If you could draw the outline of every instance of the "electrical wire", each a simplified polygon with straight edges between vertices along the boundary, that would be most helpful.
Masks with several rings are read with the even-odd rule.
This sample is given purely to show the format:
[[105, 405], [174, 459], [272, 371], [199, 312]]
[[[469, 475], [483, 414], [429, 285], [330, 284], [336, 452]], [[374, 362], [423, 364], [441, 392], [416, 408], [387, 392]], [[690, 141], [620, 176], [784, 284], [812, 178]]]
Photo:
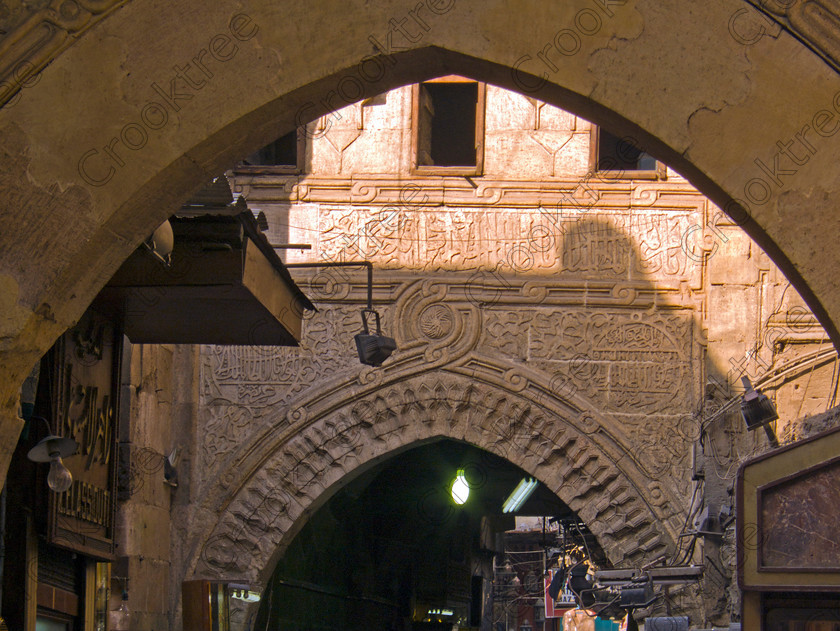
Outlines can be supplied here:
[[838, 371], [838, 360], [840, 357], [835, 359], [832, 371], [831, 385], [830, 388], [831, 396], [827, 403], [826, 410], [827, 411], [835, 406], [838, 392], [838, 386], [840, 386], [840, 371]]
[[587, 554], [587, 558], [592, 562], [593, 557], [590, 551], [585, 537], [581, 531], [579, 525], [575, 521], [574, 526], [580, 536]]
[[[694, 489], [684, 523], [681, 530], [681, 534], [687, 532], [687, 528], [690, 520], [699, 508], [699, 504], [697, 509], [693, 508], [700, 486], [699, 480], [695, 485]], [[679, 556], [683, 544], [681, 542], [674, 557]], [[676, 565], [682, 565], [678, 561]]]
[[[799, 405], [795, 419], [799, 419], [801, 413], [802, 407], [806, 399], [812, 376], [817, 365], [817, 362], [814, 362], [808, 375], [808, 378], [806, 382], [804, 391]], [[817, 352], [818, 354], [823, 344], [823, 340], [821, 339], [818, 347]]]

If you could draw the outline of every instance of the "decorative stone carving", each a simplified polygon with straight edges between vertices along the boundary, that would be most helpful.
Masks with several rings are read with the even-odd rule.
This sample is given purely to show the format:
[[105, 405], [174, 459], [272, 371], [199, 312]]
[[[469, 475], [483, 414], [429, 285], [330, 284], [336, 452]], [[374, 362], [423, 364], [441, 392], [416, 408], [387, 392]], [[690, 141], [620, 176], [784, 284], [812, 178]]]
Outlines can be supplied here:
[[[239, 472], [229, 495], [219, 496], [218, 489], [208, 494], [208, 509], [220, 504], [228, 507], [218, 525], [201, 543], [202, 552], [194, 567], [197, 574], [217, 577], [235, 575], [253, 580], [264, 579], [270, 571], [270, 559], [291, 537], [307, 513], [327, 500], [330, 485], [392, 451], [440, 435], [464, 440], [506, 458], [542, 480], [585, 519], [613, 561], [637, 562], [673, 549], [673, 538], [679, 527], [679, 516], [685, 508], [660, 486], [652, 493], [644, 475], [628, 460], [618, 463], [597, 444], [596, 436], [583, 433], [574, 419], [561, 417], [542, 406], [535, 406], [522, 396], [463, 377], [439, 373], [423, 375], [360, 395], [344, 397], [341, 403], [310, 412], [304, 424], [271, 440], [261, 440], [248, 449], [251, 455], [237, 465]], [[511, 419], [516, 419], [510, 432], [503, 428]]]
[[[396, 338], [399, 348], [381, 369], [360, 367], [351, 346], [366, 288], [359, 274], [319, 272], [303, 276], [321, 311], [306, 322], [301, 349], [208, 349], [202, 364], [202, 400], [208, 431], [203, 457], [209, 472], [200, 491], [207, 514], [222, 514], [220, 521], [196, 539], [197, 550], [210, 543], [209, 552], [193, 558], [192, 572], [205, 577], [241, 576], [259, 582], [268, 578], [274, 561], [311, 513], [328, 500], [336, 483], [415, 443], [443, 436], [463, 440], [509, 460], [541, 480], [586, 521], [613, 563], [638, 564], [673, 550], [688, 509], [690, 490], [685, 470], [691, 440], [679, 427], [699, 402], [696, 379], [702, 357], [694, 324], [703, 266], [685, 255], [682, 238], [692, 225], [705, 225], [706, 203], [697, 196], [610, 183], [598, 183], [599, 212], [578, 206], [582, 192], [549, 182], [543, 192], [527, 186], [424, 189], [410, 205], [383, 203], [400, 195], [393, 181], [370, 179], [362, 183], [309, 178], [292, 192], [308, 203], [298, 222], [317, 233], [317, 249], [328, 260], [373, 260], [376, 266], [374, 299], [384, 316], [384, 332]], [[504, 205], [517, 194], [555, 199], [554, 207]], [[453, 200], [457, 195], [463, 204], [452, 208], [429, 207], [437, 198]]]
[[437, 340], [446, 337], [453, 329], [453, 317], [452, 310], [447, 306], [443, 304], [433, 304], [423, 309], [419, 315], [419, 327], [424, 335], [433, 340]]
[[281, 410], [287, 411], [294, 396], [325, 377], [345, 371], [357, 374], [359, 369], [351, 338], [360, 330], [358, 310], [351, 307], [338, 307], [318, 312], [306, 321], [306, 338], [300, 348], [268, 347], [202, 346], [201, 382], [202, 456], [203, 464], [211, 469], [232, 452], [243, 439], [264, 425], [264, 415]]
[[690, 409], [694, 385], [694, 372], [691, 365], [692, 323], [690, 317], [599, 312], [594, 315], [582, 310], [563, 313], [537, 311], [529, 327], [529, 358], [549, 370], [563, 368], [576, 389], [604, 409], [635, 413]]
[[[631, 458], [644, 473], [655, 478], [667, 471], [678, 472], [688, 453], [688, 439], [674, 438], [663, 451], [660, 433], [679, 426], [699, 396], [694, 385], [695, 361], [691, 312], [653, 313], [602, 310], [595, 314], [581, 308], [554, 309], [540, 306], [540, 297], [551, 303], [547, 292], [534, 292], [534, 284], [509, 283], [504, 292], [533, 299], [533, 307], [520, 298], [519, 303], [479, 308], [472, 301], [488, 288], [468, 294], [456, 278], [447, 283], [431, 279], [403, 282], [395, 305], [386, 311], [386, 332], [397, 338], [399, 348], [386, 368], [374, 370], [360, 367], [351, 346], [353, 333], [358, 332], [354, 307], [340, 304], [325, 307], [307, 323], [302, 349], [236, 348], [206, 347], [202, 363], [203, 462], [210, 472], [241, 461], [242, 453], [272, 434], [292, 435], [316, 420], [321, 411], [342, 404], [342, 392], [351, 397], [398, 381], [420, 372], [447, 368], [525, 395], [538, 405], [548, 405], [576, 416], [579, 427], [591, 435], [597, 432], [624, 446], [616, 458]], [[609, 422], [597, 421], [586, 410], [599, 410], [596, 416]], [[685, 482], [679, 478], [674, 482], [682, 492]], [[522, 432], [526, 435], [535, 427], [527, 426]]]
[[360, 174], [352, 179], [309, 174], [303, 176], [259, 175], [239, 174], [236, 192], [246, 196], [250, 202], [290, 202], [319, 204], [334, 208], [353, 206], [370, 206], [385, 209], [414, 209], [440, 207], [444, 204], [466, 208], [486, 207], [542, 209], [547, 211], [564, 207], [581, 209], [581, 201], [599, 200], [598, 209], [613, 208], [646, 207], [658, 202], [661, 206], [686, 210], [703, 206], [705, 202], [695, 189], [685, 182], [669, 182], [666, 191], [656, 182], [609, 180], [591, 177], [583, 183], [578, 178], [525, 181], [498, 179], [489, 174], [471, 184], [460, 178], [421, 177], [400, 177]]
[[112, 11], [126, 4], [130, 0], [52, 0], [48, 5], [27, 15], [20, 14], [13, 25], [0, 24], [0, 32], [3, 36], [0, 51], [2, 58], [0, 65], [0, 107], [13, 99], [20, 89], [38, 82], [37, 74], [62, 52], [76, 41], [80, 35]]
[[836, 69], [840, 69], [840, 45], [837, 40], [836, 31], [840, 22], [840, 4], [835, 0], [747, 0], [787, 29], [792, 31], [811, 48], [830, 62]]
[[592, 210], [589, 206], [521, 209], [508, 208], [478, 209], [464, 207], [455, 209], [354, 207], [319, 206], [318, 214], [319, 246], [326, 260], [369, 260], [384, 268], [424, 270], [497, 270], [508, 273], [562, 273], [565, 278], [614, 278], [618, 280], [647, 279], [668, 284], [686, 283], [699, 288], [702, 266], [686, 254], [683, 239], [693, 226], [703, 226], [703, 213], [696, 210], [653, 211], [645, 207], [631, 210], [629, 197], [624, 206], [608, 213]]

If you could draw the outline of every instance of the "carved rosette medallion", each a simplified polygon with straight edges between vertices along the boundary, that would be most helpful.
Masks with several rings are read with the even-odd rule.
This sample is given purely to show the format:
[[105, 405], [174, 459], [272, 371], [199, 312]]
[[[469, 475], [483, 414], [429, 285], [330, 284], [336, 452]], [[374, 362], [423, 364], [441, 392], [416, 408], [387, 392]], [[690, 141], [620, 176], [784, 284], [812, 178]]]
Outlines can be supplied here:
[[421, 311], [419, 317], [419, 327], [422, 333], [427, 337], [431, 339], [438, 340], [444, 338], [452, 331], [454, 324], [454, 317], [451, 308], [446, 305], [437, 303], [426, 307]]
[[481, 327], [481, 313], [471, 304], [465, 304], [452, 300], [450, 292], [451, 287], [447, 284], [427, 280], [416, 284], [398, 301], [395, 321], [398, 345], [402, 352], [422, 352], [425, 362], [450, 362], [474, 348], [480, 335]]

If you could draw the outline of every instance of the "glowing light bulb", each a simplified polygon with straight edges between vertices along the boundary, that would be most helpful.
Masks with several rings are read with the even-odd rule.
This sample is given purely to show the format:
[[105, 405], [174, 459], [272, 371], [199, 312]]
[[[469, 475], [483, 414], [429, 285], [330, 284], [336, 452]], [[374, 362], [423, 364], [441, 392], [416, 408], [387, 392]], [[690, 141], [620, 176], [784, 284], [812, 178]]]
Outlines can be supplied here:
[[469, 496], [469, 485], [464, 475], [464, 470], [460, 468], [457, 472], [456, 477], [452, 484], [451, 491], [452, 498], [455, 503], [461, 505], [465, 503]]
[[48, 485], [51, 490], [57, 493], [61, 493], [66, 491], [72, 486], [72, 474], [64, 465], [60, 456], [56, 454], [51, 454], [50, 469], [47, 480]]

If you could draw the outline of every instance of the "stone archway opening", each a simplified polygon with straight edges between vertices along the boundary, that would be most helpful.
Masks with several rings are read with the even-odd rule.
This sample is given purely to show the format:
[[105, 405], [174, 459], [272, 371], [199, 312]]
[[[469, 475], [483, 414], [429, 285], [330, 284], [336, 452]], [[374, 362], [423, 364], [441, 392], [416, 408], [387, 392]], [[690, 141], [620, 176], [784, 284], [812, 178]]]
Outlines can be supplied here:
[[[530, 401], [530, 386], [521, 378], [491, 384], [443, 370], [433, 370], [391, 381], [372, 374], [355, 388], [322, 391], [283, 418], [266, 419], [265, 432], [255, 430], [251, 444], [221, 460], [217, 458], [208, 472], [213, 483], [203, 486], [201, 505], [196, 507], [194, 526], [187, 543], [190, 553], [175, 581], [200, 579], [266, 586], [274, 568], [309, 520], [345, 485], [389, 459], [399, 459], [413, 447], [446, 439], [469, 444], [513, 465], [544, 484], [551, 494], [580, 517], [597, 539], [606, 559], [616, 567], [638, 567], [680, 556], [676, 534], [685, 515], [679, 501], [664, 484], [650, 481], [630, 453], [615, 459], [614, 444], [602, 431], [605, 426], [590, 411], [580, 410], [574, 400], [559, 400], [553, 395]], [[699, 611], [699, 592], [693, 591], [676, 606]], [[277, 431], [290, 422], [289, 431]]]
[[[444, 72], [457, 72], [533, 93], [623, 131], [637, 131], [651, 152], [673, 164], [726, 210], [730, 200], [752, 196], [757, 199], [745, 226], [789, 276], [835, 341], [837, 303], [832, 276], [833, 234], [834, 149], [827, 143], [817, 145], [821, 162], [795, 171], [796, 179], [768, 182], [755, 160], [780, 161], [778, 146], [808, 125], [829, 134], [836, 74], [792, 37], [764, 38], [750, 50], [731, 30], [744, 4], [737, 0], [692, 9], [649, 2], [622, 4], [620, 9], [597, 10], [582, 0], [548, 10], [538, 2], [515, 10], [493, 7], [479, 22], [469, 5], [441, 2], [406, 42], [389, 25], [410, 19], [405, 8], [390, 2], [365, 11], [349, 11], [341, 2], [325, 3], [320, 11], [281, 15], [271, 2], [256, 2], [246, 15], [223, 6], [197, 12], [186, 0], [161, 8], [132, 2], [91, 28], [36, 77], [29, 77], [15, 102], [0, 110], [0, 128], [7, 143], [3, 159], [6, 187], [25, 221], [12, 222], [4, 232], [3, 287], [8, 312], [0, 355], [3, 368], [4, 434], [11, 437], [19, 430], [14, 414], [16, 392], [30, 366], [82, 312], [120, 262], [193, 190], [246, 154], [305, 120], [341, 105], [340, 94], [368, 94]], [[209, 56], [208, 41], [232, 44], [216, 55], [188, 93], [172, 65]], [[568, 39], [570, 25], [597, 14], [598, 29]], [[552, 66], [542, 67], [537, 59], [545, 47], [553, 48]], [[181, 23], [183, 14], [192, 16], [183, 29], [160, 30], [160, 23]], [[338, 46], [325, 40], [324, 33], [348, 32]], [[158, 45], [148, 46], [149, 33], [154, 31]], [[799, 236], [803, 225], [811, 226], [806, 239]], [[367, 87], [360, 76], [378, 77]], [[62, 116], [55, 116], [56, 102], [62, 103]], [[659, 67], [662, 60], [684, 65]], [[815, 77], [802, 87], [801, 76]]]
[[[581, 554], [594, 566], [604, 570], [612, 567], [599, 543], [578, 515], [541, 481], [515, 512], [505, 513], [503, 507], [521, 480], [533, 480], [529, 474], [508, 460], [461, 441], [439, 437], [432, 440], [411, 444], [355, 475], [349, 474], [324, 493], [330, 496], [317, 510], [300, 517], [305, 523], [291, 530], [281, 545], [284, 550], [270, 574], [259, 605], [237, 615], [254, 618], [254, 628], [411, 629], [449, 629], [454, 624], [471, 627], [496, 628], [499, 623], [543, 629], [545, 589], [543, 579], [548, 570], [569, 562], [565, 556]], [[469, 489], [461, 504], [454, 500], [452, 485], [457, 472], [462, 470]]]
[[[276, 11], [276, 3], [258, 0], [248, 5], [262, 37], [224, 4], [200, 12], [187, 0], [165, 6], [129, 2], [99, 27], [91, 29], [23, 91], [20, 105], [0, 111], [0, 129], [6, 142], [0, 159], [13, 206], [25, 219], [11, 221], [2, 238], [3, 327], [0, 332], [1, 434], [11, 446], [20, 428], [16, 416], [17, 390], [30, 365], [81, 312], [123, 258], [191, 191], [261, 142], [260, 134], [280, 134], [298, 123], [295, 114], [310, 102], [325, 104], [325, 112], [339, 104], [329, 95], [354, 85], [344, 78], [377, 49], [368, 35], [381, 39], [387, 24], [406, 19], [406, 8], [386, 1], [365, 11], [348, 11], [345, 3], [323, 1], [315, 12], [307, 8]], [[568, 40], [559, 39], [590, 2], [581, 0], [548, 11], [541, 2], [511, 8], [492, 3], [480, 11], [466, 3], [436, 3], [456, 8], [443, 19], [427, 14], [434, 23], [399, 56], [401, 76], [392, 75], [373, 91], [443, 71], [467, 74], [503, 85], [515, 82], [510, 69], [521, 69], [529, 91], [542, 74], [550, 80], [539, 96], [551, 103], [568, 96], [582, 107], [562, 104], [621, 130], [638, 131], [651, 141], [650, 151], [668, 160], [726, 208], [728, 199], [744, 196], [754, 201], [755, 236], [795, 283], [835, 340], [840, 302], [831, 273], [840, 258], [831, 244], [838, 223], [832, 207], [839, 184], [833, 169], [836, 146], [817, 137], [835, 134], [830, 107], [836, 107], [836, 74], [785, 32], [749, 48], [732, 36], [732, 18], [744, 3], [732, 0], [690, 8], [644, 0], [623, 5], [618, 19], [600, 19], [605, 27], [548, 74], [534, 60], [544, 42], [560, 49]], [[647, 527], [652, 517], [679, 521], [683, 511], [625, 457], [627, 452], [603, 439], [596, 449], [576, 449], [587, 441], [576, 436], [571, 452], [581, 488], [591, 491], [612, 486], [616, 496], [626, 492], [644, 517], [614, 516], [601, 506], [604, 523], [626, 520], [628, 529]], [[176, 101], [169, 128], [160, 116], [151, 85], [175, 88], [172, 64], [194, 59], [229, 24], [239, 56], [213, 65], [215, 81]], [[245, 470], [236, 474], [224, 463], [226, 499], [208, 498], [216, 519], [230, 506], [247, 520], [254, 516], [246, 503], [262, 491], [258, 483], [248, 486], [270, 454], [251, 443], [240, 451]], [[306, 432], [333, 412], [314, 399], [289, 412], [287, 430]], [[766, 167], [784, 161], [795, 137], [811, 162], [768, 175]], [[511, 367], [494, 375], [488, 362], [485, 385], [509, 373], [512, 389], [546, 387]], [[562, 410], [572, 426], [589, 427], [579, 410]], [[419, 408], [444, 432], [432, 406], [421, 396]], [[365, 374], [351, 388], [367, 397], [372, 376]], [[78, 164], [87, 156], [86, 166], [104, 168], [85, 181]], [[545, 460], [570, 441], [552, 436]], [[623, 458], [618, 473], [603, 463], [611, 454]], [[347, 33], [343, 41], [325, 43], [323, 33]], [[98, 185], [113, 166], [116, 186]], [[235, 522], [220, 529], [225, 538], [244, 526]], [[215, 46], [214, 53], [226, 58], [234, 49]], [[797, 139], [808, 127], [813, 144]], [[159, 30], [166, 23], [180, 23], [180, 29]], [[244, 521], [246, 531], [260, 522]], [[382, 56], [385, 65], [397, 57]]]

